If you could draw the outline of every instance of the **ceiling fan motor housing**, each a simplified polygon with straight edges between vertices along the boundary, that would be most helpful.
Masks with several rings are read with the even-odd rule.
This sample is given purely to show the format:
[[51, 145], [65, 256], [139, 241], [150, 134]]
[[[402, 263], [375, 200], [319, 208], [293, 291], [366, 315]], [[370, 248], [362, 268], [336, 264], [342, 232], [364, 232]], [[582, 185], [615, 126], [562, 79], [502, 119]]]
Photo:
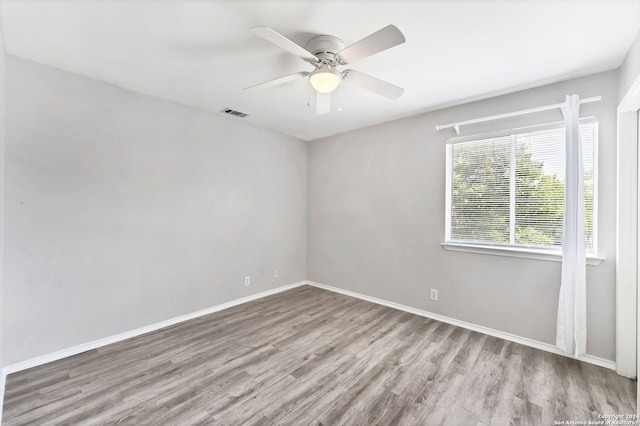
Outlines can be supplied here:
[[307, 50], [325, 63], [335, 66], [336, 62], [335, 55], [343, 49], [344, 45], [343, 41], [337, 37], [330, 35], [321, 35], [312, 38], [307, 42], [306, 47]]

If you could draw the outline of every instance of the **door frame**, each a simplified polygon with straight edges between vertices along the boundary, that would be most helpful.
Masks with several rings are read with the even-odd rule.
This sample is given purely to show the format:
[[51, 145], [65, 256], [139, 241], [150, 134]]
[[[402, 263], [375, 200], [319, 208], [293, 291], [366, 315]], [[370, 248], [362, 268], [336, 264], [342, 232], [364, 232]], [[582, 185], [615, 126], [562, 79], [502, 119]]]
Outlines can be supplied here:
[[619, 375], [635, 378], [640, 364], [640, 354], [637, 348], [640, 326], [640, 319], [637, 308], [640, 302], [640, 294], [637, 290], [638, 283], [639, 247], [639, 194], [638, 169], [639, 159], [638, 110], [640, 110], [640, 75], [631, 87], [618, 106], [617, 123], [618, 136], [617, 141], [617, 184], [616, 267], [616, 369]]

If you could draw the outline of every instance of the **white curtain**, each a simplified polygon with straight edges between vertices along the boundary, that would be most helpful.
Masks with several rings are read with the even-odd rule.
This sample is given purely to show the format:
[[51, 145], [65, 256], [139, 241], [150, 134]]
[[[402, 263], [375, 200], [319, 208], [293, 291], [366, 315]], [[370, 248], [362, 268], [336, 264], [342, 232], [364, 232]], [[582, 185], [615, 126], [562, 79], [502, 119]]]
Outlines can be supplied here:
[[586, 268], [585, 245], [584, 216], [584, 203], [582, 145], [580, 138], [579, 125], [579, 111], [580, 101], [578, 95], [567, 95], [565, 104], [562, 108], [566, 127], [566, 168], [565, 191], [565, 206], [563, 236], [562, 272], [558, 311], [556, 344], [561, 350], [570, 355], [576, 357], [584, 354], [586, 350]]

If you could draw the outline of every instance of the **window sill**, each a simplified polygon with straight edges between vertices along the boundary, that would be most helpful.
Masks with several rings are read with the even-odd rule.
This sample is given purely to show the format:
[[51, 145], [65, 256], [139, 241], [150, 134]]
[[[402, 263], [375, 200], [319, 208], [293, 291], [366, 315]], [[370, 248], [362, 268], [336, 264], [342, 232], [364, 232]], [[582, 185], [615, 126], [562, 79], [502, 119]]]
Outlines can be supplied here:
[[[548, 261], [562, 262], [562, 255], [559, 253], [553, 253], [541, 250], [484, 245], [479, 245], [460, 243], [448, 242], [440, 243], [444, 249], [455, 251], [477, 253], [481, 254], [523, 258]], [[591, 255], [587, 255], [586, 264], [595, 266], [600, 265], [606, 258]]]

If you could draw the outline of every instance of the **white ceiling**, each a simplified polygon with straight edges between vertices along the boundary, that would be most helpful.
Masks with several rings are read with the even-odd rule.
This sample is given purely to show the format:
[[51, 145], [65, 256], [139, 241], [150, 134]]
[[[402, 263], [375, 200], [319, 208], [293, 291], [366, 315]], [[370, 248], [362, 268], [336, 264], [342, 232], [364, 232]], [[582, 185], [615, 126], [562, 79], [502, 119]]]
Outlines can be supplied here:
[[[442, 107], [619, 67], [640, 28], [640, 0], [455, 0], [451, 1], [261, 0], [155, 0], [0, 0], [2, 21], [7, 53], [116, 85], [218, 114], [226, 106], [251, 115], [243, 119], [228, 117], [300, 138], [310, 140], [415, 114]], [[309, 71], [311, 66], [248, 31], [253, 26], [269, 26], [303, 46], [313, 35], [335, 34], [348, 45], [389, 24], [395, 24], [405, 35], [408, 42], [348, 66], [406, 88], [403, 97], [393, 101], [344, 83], [335, 95], [331, 114], [317, 116], [313, 107], [306, 106], [310, 91], [305, 79], [262, 90], [243, 90], [247, 86], [303, 70]]]

